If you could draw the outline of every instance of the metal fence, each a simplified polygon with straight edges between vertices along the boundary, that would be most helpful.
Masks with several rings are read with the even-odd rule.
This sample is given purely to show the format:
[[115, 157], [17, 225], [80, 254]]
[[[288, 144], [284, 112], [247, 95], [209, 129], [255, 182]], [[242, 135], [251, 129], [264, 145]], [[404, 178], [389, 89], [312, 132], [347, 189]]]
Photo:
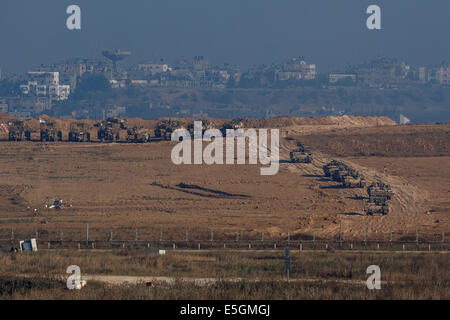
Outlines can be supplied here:
[[365, 235], [363, 240], [347, 240], [340, 235], [334, 239], [328, 239], [318, 238], [314, 235], [305, 235], [301, 238], [291, 238], [289, 234], [286, 239], [276, 238], [266, 239], [263, 232], [259, 239], [251, 238], [245, 238], [238, 231], [234, 240], [229, 237], [215, 237], [212, 230], [209, 239], [190, 237], [187, 230], [184, 239], [164, 239], [162, 230], [157, 238], [139, 237], [139, 229], [134, 229], [134, 238], [130, 237], [131, 230], [118, 235], [114, 233], [112, 227], [107, 234], [102, 228], [103, 236], [99, 236], [98, 229], [94, 236], [90, 235], [89, 224], [84, 230], [69, 230], [48, 232], [11, 230], [0, 230], [0, 249], [7, 250], [18, 247], [20, 240], [36, 238], [39, 249], [111, 249], [115, 248], [130, 249], [137, 249], [148, 248], [152, 249], [179, 250], [277, 250], [289, 247], [293, 250], [325, 250], [329, 251], [340, 250], [407, 251], [449, 251], [450, 243], [445, 237], [445, 233], [431, 237], [421, 239], [418, 232], [413, 235], [405, 236], [400, 240], [393, 240], [391, 232], [389, 239], [371, 239]]

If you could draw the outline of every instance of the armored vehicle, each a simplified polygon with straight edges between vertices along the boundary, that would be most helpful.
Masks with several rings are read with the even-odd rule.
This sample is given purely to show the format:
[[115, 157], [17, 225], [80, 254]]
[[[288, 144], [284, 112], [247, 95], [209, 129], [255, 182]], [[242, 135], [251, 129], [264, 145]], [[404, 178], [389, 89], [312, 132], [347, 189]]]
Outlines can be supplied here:
[[354, 176], [355, 175], [346, 175], [342, 177], [343, 188], [364, 188], [366, 183], [364, 178], [358, 175]]
[[245, 127], [245, 119], [239, 118], [237, 118], [223, 124], [221, 131], [224, 137], [225, 135], [226, 137], [226, 130], [229, 129], [235, 130], [240, 129], [244, 129]]
[[183, 128], [183, 127], [180, 121], [174, 120], [169, 120], [163, 120], [158, 123], [155, 130], [155, 137], [160, 138], [166, 140], [171, 140], [172, 133], [176, 130], [179, 129]]
[[130, 142], [137, 143], [141, 143], [150, 142], [151, 139], [150, 134], [148, 130], [142, 127], [138, 127], [134, 126], [134, 127], [128, 129], [127, 132], [127, 141]]
[[303, 148], [299, 149], [297, 149], [290, 152], [290, 158], [291, 162], [296, 163], [311, 163], [312, 161], [312, 154], [310, 151], [306, 150]]
[[14, 120], [9, 122], [8, 123], [8, 135], [9, 141], [21, 141], [25, 140], [30, 141], [31, 139], [31, 132], [27, 128], [22, 120]]
[[324, 175], [330, 178], [335, 170], [345, 169], [347, 166], [343, 163], [339, 161], [335, 160], [330, 161], [328, 164], [323, 166]]
[[366, 215], [370, 215], [379, 214], [386, 215], [389, 213], [390, 209], [389, 205], [386, 202], [378, 204], [376, 203], [367, 202], [365, 205], [365, 209]]
[[62, 134], [61, 130], [58, 130], [57, 126], [55, 121], [51, 120], [46, 120], [48, 121], [41, 121], [40, 126], [40, 141], [62, 141]]
[[69, 130], [68, 140], [72, 142], [89, 142], [90, 140], [89, 126], [86, 123], [82, 122], [72, 122], [70, 126], [70, 132]]
[[120, 140], [120, 129], [126, 130], [128, 127], [127, 120], [120, 117], [111, 117], [94, 125], [99, 128], [97, 134], [98, 139], [102, 141], [107, 141], [112, 142]]
[[375, 182], [370, 185], [367, 189], [367, 194], [368, 192], [369, 197], [383, 197], [390, 201], [391, 197], [392, 199], [393, 193], [390, 186], [381, 182]]
[[[207, 120], [201, 120], [202, 121], [202, 135], [204, 134], [206, 130], [213, 129], [217, 128], [216, 127], [216, 125], [214, 122]], [[194, 123], [190, 123], [187, 128], [191, 135], [191, 137], [194, 137]], [[196, 121], [200, 121], [200, 120], [196, 120]]]

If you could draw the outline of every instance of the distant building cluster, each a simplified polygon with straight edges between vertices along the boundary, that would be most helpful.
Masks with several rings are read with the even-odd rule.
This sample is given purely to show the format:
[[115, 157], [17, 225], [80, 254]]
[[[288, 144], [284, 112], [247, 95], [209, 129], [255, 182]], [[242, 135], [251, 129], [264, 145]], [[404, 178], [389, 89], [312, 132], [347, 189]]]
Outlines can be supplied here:
[[[347, 66], [344, 70], [327, 74], [319, 74], [315, 64], [307, 62], [305, 58], [299, 57], [281, 63], [253, 66], [244, 72], [237, 66], [226, 64], [219, 66], [212, 65], [205, 56], [196, 56], [190, 60], [182, 59], [170, 64], [163, 61], [143, 63], [125, 68], [120, 66], [120, 61], [127, 58], [132, 52], [116, 51], [103, 51], [104, 59], [73, 59], [50, 65], [38, 67], [24, 75], [4, 77], [0, 67], [0, 78], [18, 84], [18, 88], [6, 93], [0, 91], [0, 112], [5, 112], [22, 117], [31, 117], [50, 109], [54, 105], [68, 100], [82, 82], [85, 75], [103, 75], [111, 89], [130, 88], [276, 88], [303, 86], [313, 86], [323, 88], [341, 86], [354, 86], [374, 88], [390, 88], [428, 84], [450, 85], [450, 66], [447, 62], [434, 66], [414, 68], [403, 61], [382, 57], [360, 64]], [[124, 107], [115, 105], [104, 109], [99, 117], [115, 116], [126, 111]]]

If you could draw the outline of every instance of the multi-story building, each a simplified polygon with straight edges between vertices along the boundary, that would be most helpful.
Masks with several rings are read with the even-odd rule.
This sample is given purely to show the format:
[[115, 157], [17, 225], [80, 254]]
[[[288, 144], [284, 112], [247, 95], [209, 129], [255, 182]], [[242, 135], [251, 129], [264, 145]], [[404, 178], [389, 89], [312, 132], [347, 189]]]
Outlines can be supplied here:
[[148, 63], [144, 64], [139, 64], [138, 66], [138, 70], [153, 74], [165, 73], [169, 71], [170, 69], [168, 65], [160, 63], [161, 64], [155, 63]]
[[419, 80], [424, 83], [427, 82], [433, 82], [438, 83], [442, 85], [449, 85], [450, 83], [450, 65], [444, 63], [442, 64], [437, 66], [423, 67], [419, 68]]
[[28, 72], [28, 83], [20, 85], [20, 89], [23, 96], [28, 96], [47, 97], [58, 101], [67, 100], [70, 94], [70, 85], [61, 85], [59, 82], [59, 72], [41, 71], [36, 72]]
[[357, 75], [358, 82], [363, 85], [373, 87], [379, 87], [397, 85], [406, 80], [411, 70], [410, 66], [404, 62], [389, 58], [379, 57], [369, 62], [354, 66], [350, 68], [349, 73], [353, 73]]
[[354, 83], [356, 83], [357, 78], [356, 74], [339, 74], [335, 73], [337, 74], [329, 74], [329, 83], [337, 83], [341, 81], [350, 81]]
[[315, 79], [316, 75], [316, 64], [309, 64], [302, 58], [295, 58], [291, 60], [282, 64], [281, 68], [275, 71], [275, 79], [279, 81], [294, 80], [311, 80]]

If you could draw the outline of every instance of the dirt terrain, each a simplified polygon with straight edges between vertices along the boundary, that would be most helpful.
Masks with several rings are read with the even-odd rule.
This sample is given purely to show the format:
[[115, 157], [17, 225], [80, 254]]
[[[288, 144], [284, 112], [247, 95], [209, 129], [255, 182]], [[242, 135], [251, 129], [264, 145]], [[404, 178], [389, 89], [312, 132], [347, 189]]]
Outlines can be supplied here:
[[[450, 125], [422, 125], [399, 126], [387, 118], [344, 116], [306, 119], [285, 117], [266, 120], [247, 120], [247, 127], [280, 128], [280, 171], [274, 176], [260, 176], [260, 165], [174, 165], [170, 157], [174, 142], [155, 142], [144, 144], [117, 143], [19, 142], [0, 141], [0, 238], [9, 238], [12, 229], [30, 234], [38, 231], [40, 235], [58, 238], [63, 230], [65, 239], [83, 239], [87, 222], [91, 237], [107, 239], [112, 228], [115, 238], [134, 239], [138, 228], [140, 239], [159, 239], [162, 231], [164, 239], [185, 239], [187, 230], [190, 239], [209, 239], [212, 230], [216, 239], [235, 239], [238, 231], [240, 239], [249, 238], [285, 238], [289, 232], [291, 239], [306, 237], [336, 238], [340, 231], [345, 239], [363, 239], [365, 232], [370, 239], [388, 239], [391, 231], [395, 239], [415, 236], [417, 229], [422, 238], [439, 238], [443, 232], [450, 232], [450, 143], [448, 137]], [[332, 159], [339, 159], [354, 167], [370, 181], [381, 180], [391, 185], [395, 194], [392, 202], [392, 212], [386, 216], [365, 216], [362, 203], [367, 195], [366, 189], [344, 189], [337, 183], [323, 176], [322, 166]], [[314, 158], [311, 164], [289, 164], [289, 153], [299, 141], [311, 148]], [[51, 197], [61, 197], [66, 207], [60, 210], [45, 208]], [[157, 122], [130, 118], [128, 123], [153, 128]], [[65, 140], [71, 119], [59, 120]], [[38, 119], [27, 120], [30, 127], [38, 130]], [[213, 120], [220, 125], [225, 119]], [[183, 119], [186, 125], [194, 119]], [[1, 134], [0, 139], [7, 140], [6, 134]]]

